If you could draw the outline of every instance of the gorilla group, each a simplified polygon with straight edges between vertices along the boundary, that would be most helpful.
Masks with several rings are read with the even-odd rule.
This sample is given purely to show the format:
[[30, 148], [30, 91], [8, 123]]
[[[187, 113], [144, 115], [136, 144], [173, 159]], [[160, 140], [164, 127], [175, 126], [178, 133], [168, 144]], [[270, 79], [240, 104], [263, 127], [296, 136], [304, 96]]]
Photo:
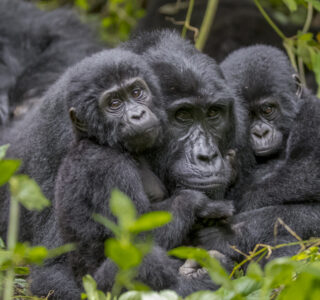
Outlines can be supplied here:
[[[304, 239], [320, 234], [317, 222], [320, 212], [318, 208], [320, 168], [318, 141], [320, 120], [318, 99], [300, 84], [286, 57], [281, 51], [269, 46], [254, 46], [235, 51], [219, 65], [211, 58], [197, 51], [192, 44], [170, 30], [158, 30], [139, 34], [117, 48], [98, 52], [101, 48], [87, 29], [63, 10], [45, 13], [24, 2], [4, 1], [9, 25], [11, 21], [8, 15], [25, 14], [28, 18], [15, 22], [11, 28], [0, 20], [0, 32], [6, 32], [2, 41], [0, 78], [4, 79], [1, 88], [2, 126], [0, 130], [0, 144], [11, 143], [7, 156], [21, 159], [23, 163], [19, 171], [34, 178], [53, 205], [40, 213], [31, 212], [21, 208], [19, 240], [54, 248], [68, 242], [77, 244], [76, 251], [50, 260], [31, 271], [31, 290], [34, 295], [46, 296], [51, 289], [54, 293], [50, 299], [79, 299], [82, 290], [81, 279], [86, 274], [92, 274], [101, 290], [111, 291], [118, 268], [104, 253], [104, 243], [113, 233], [92, 219], [95, 212], [114, 220], [107, 203], [113, 188], [117, 188], [133, 200], [139, 214], [160, 210], [170, 211], [173, 216], [172, 223], [153, 231], [155, 245], [139, 267], [138, 279], [155, 290], [172, 289], [183, 295], [202, 289], [217, 289], [206, 274], [187, 276], [178, 270], [183, 262], [167, 256], [166, 250], [189, 243], [220, 252], [230, 261], [240, 261], [241, 257], [228, 246], [235, 245], [243, 252], [249, 252], [257, 243], [274, 244], [273, 229], [279, 217]], [[7, 187], [1, 187], [0, 192], [0, 236], [5, 238], [10, 198]], [[285, 229], [279, 228], [276, 242], [288, 242], [294, 239]], [[272, 254], [273, 256], [290, 255], [296, 252], [295, 246]], [[19, 115], [16, 108], [26, 105], [26, 113]], [[56, 20], [62, 27], [49, 25], [48, 20]], [[17, 43], [25, 38], [29, 46], [24, 47]], [[214, 226], [208, 227], [208, 219], [214, 221]], [[30, 64], [25, 60], [30, 54]], [[38, 98], [34, 105], [31, 98]]]

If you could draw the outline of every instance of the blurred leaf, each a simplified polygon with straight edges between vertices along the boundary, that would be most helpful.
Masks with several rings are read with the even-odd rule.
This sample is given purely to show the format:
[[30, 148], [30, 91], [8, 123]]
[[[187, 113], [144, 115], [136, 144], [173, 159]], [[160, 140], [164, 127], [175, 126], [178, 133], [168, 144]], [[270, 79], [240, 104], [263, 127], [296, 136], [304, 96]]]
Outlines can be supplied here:
[[87, 1], [88, 0], [75, 0], [75, 5], [81, 9], [85, 11], [87, 11], [89, 9], [89, 5]]
[[320, 11], [320, 1], [318, 0], [305, 0], [310, 3], [311, 3], [316, 10]]
[[28, 267], [16, 267], [14, 268], [15, 274], [20, 275], [29, 275], [30, 271]]
[[163, 211], [156, 211], [148, 213], [147, 213], [138, 218], [129, 228], [130, 232], [135, 233], [140, 233], [140, 232], [152, 230], [158, 227], [160, 227], [168, 223], [172, 220], [172, 216], [169, 212]]
[[0, 238], [0, 249], [4, 249], [5, 247], [4, 241]]
[[56, 257], [61, 255], [75, 250], [76, 248], [75, 244], [69, 243], [67, 244], [66, 244], [56, 248], [48, 250], [48, 257], [46, 258], [51, 258]]
[[43, 261], [48, 255], [48, 251], [45, 247], [41, 246], [38, 246], [31, 248], [28, 254], [28, 262], [30, 262], [32, 264], [41, 264]]
[[193, 259], [203, 267], [207, 269], [210, 276], [215, 283], [224, 285], [232, 289], [232, 285], [228, 275], [217, 259], [211, 257], [206, 250], [200, 248], [186, 247], [179, 247], [169, 251], [168, 254], [175, 256], [181, 259]]
[[99, 214], [93, 214], [93, 219], [97, 222], [103, 225], [110, 230], [116, 235], [114, 236], [120, 237], [121, 232], [121, 228], [119, 227], [114, 223], [105, 217]]
[[119, 267], [120, 269], [125, 270], [138, 266], [141, 263], [143, 256], [141, 252], [137, 247], [132, 244], [125, 241], [119, 241], [113, 238], [109, 239], [105, 242], [105, 252], [106, 256], [113, 260]]
[[119, 297], [119, 300], [176, 300], [183, 299], [174, 292], [172, 291], [162, 291], [158, 293], [159, 292], [144, 292], [134, 291], [130, 291], [123, 294]]
[[9, 148], [9, 146], [11, 145], [8, 144], [0, 146], [0, 160], [2, 160], [4, 158], [8, 148]]
[[219, 294], [218, 296], [215, 292], [205, 291], [198, 291], [186, 297], [185, 300], [223, 300], [223, 299]]
[[259, 280], [255, 280], [247, 276], [246, 276], [233, 280], [232, 283], [233, 285], [238, 294], [241, 294], [242, 296], [246, 296], [256, 291], [261, 288], [262, 284], [261, 280], [262, 278]]
[[296, 11], [298, 7], [297, 2], [296, 4], [296, 0], [283, 0], [283, 1], [289, 9], [292, 12]]
[[134, 222], [136, 218], [136, 210], [130, 198], [123, 193], [118, 190], [114, 189], [111, 194], [110, 205], [111, 210], [114, 216], [116, 216], [118, 219], [119, 226], [122, 228], [128, 229]]
[[286, 257], [281, 257], [283, 258], [278, 258], [273, 260], [268, 263], [267, 264], [265, 268], [266, 280], [266, 287], [271, 288], [276, 288], [284, 284], [287, 284], [291, 282], [295, 274], [296, 270], [297, 263]]
[[263, 276], [263, 272], [259, 264], [253, 261], [253, 262], [250, 263], [247, 269], [246, 275], [251, 278], [257, 280], [257, 281], [262, 280]]
[[25, 175], [18, 175], [10, 178], [10, 187], [11, 195], [25, 207], [29, 210], [33, 210], [40, 211], [49, 206], [50, 204], [49, 200], [42, 193], [40, 188], [34, 180]]
[[97, 300], [106, 300], [106, 297], [102, 291], [97, 290], [97, 285], [95, 281], [92, 276], [88, 275], [87, 275], [83, 277], [82, 282], [83, 280], [83, 284], [86, 294], [86, 298], [82, 296], [81, 295], [81, 299]]
[[0, 163], [0, 186], [1, 186], [9, 181], [9, 180], [14, 174], [18, 169], [21, 164], [22, 163], [18, 160], [1, 160]]

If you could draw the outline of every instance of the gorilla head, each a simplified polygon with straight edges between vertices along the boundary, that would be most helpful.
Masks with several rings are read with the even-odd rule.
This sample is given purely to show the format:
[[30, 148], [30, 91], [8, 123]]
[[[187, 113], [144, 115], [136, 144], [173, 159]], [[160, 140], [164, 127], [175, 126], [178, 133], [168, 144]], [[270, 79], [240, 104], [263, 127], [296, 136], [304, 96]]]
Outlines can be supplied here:
[[130, 152], [139, 152], [149, 148], [161, 140], [161, 124], [165, 119], [165, 115], [162, 109], [162, 101], [158, 84], [158, 80], [148, 65], [139, 56], [124, 50], [106, 50], [86, 59], [68, 71], [63, 80], [64, 84], [68, 86], [64, 91], [64, 98], [67, 104], [73, 124], [79, 137], [87, 137], [102, 145], [115, 146], [120, 145]]
[[277, 49], [269, 46], [251, 46], [253, 47], [244, 48], [234, 52], [221, 64], [222, 69], [228, 81], [235, 86], [238, 93], [247, 103], [250, 116], [250, 140], [251, 146], [256, 156], [265, 158], [281, 153], [286, 146], [286, 142], [295, 117], [298, 111], [299, 98], [301, 95], [301, 86], [295, 73], [284, 53]]
[[[177, 34], [165, 30], [146, 33], [137, 37], [130, 42], [126, 44], [128, 48], [143, 55], [159, 77], [168, 117], [168, 124], [162, 151], [168, 154], [162, 156], [155, 169], [159, 169], [160, 175], [170, 189], [183, 188], [201, 190], [216, 197], [222, 197], [225, 189], [231, 183], [233, 175], [232, 167], [237, 150], [243, 135], [244, 121], [239, 111], [238, 103], [234, 103], [234, 95], [232, 91], [227, 85], [219, 68], [214, 60], [199, 52], [188, 42], [180, 38]], [[142, 43], [144, 39], [148, 43]], [[145, 44], [145, 48], [140, 47]]]

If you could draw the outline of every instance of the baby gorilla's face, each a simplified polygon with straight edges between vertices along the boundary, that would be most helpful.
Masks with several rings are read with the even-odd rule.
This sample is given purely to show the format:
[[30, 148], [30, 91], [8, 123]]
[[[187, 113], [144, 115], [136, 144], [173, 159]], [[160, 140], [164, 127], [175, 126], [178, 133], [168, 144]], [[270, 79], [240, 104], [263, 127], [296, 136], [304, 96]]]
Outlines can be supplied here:
[[131, 78], [113, 86], [103, 93], [99, 101], [100, 107], [108, 119], [118, 124], [118, 134], [120, 143], [130, 152], [140, 152], [153, 146], [159, 137], [161, 132], [160, 121], [156, 115], [152, 110], [152, 94], [146, 82], [142, 78], [136, 77], [138, 78]]

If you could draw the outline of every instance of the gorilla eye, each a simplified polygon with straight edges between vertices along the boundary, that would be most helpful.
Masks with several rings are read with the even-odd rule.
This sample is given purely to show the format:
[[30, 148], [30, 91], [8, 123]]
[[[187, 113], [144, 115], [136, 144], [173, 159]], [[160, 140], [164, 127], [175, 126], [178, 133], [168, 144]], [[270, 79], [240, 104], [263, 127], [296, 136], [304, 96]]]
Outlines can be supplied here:
[[187, 110], [183, 109], [181, 109], [177, 111], [175, 115], [175, 118], [179, 121], [183, 122], [187, 121], [191, 121], [193, 119], [192, 116], [191, 112]]
[[220, 112], [218, 108], [214, 107], [213, 107], [209, 109], [208, 112], [208, 117], [210, 118], [214, 118], [218, 116]]
[[131, 96], [136, 99], [140, 98], [143, 94], [143, 90], [140, 88], [136, 88], [131, 91]]
[[108, 107], [113, 110], [117, 109], [122, 105], [122, 101], [119, 99], [111, 99], [108, 103]]
[[273, 115], [271, 114], [275, 111], [275, 107], [272, 105], [264, 105], [266, 106], [262, 106], [261, 109], [262, 113], [267, 116]]

